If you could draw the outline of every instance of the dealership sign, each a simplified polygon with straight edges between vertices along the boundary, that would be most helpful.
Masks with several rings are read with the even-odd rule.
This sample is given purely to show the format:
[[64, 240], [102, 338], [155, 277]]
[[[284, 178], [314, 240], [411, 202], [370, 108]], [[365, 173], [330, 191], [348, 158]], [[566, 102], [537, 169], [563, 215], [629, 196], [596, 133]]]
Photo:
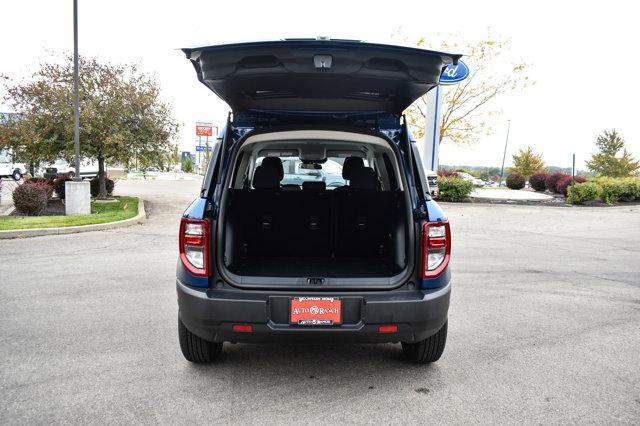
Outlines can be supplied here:
[[469, 76], [469, 68], [463, 61], [459, 60], [457, 64], [449, 64], [445, 69], [442, 74], [440, 78], [440, 84], [446, 85], [451, 84], [455, 84], [465, 79]]
[[202, 137], [203, 136], [213, 136], [213, 130], [212, 132], [213, 127], [212, 123], [202, 122], [196, 122], [196, 136]]

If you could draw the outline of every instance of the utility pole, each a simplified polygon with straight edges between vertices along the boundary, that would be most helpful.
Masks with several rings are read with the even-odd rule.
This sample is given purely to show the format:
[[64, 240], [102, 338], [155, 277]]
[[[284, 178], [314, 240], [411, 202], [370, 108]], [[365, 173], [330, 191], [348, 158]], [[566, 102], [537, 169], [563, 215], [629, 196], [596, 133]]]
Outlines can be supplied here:
[[508, 127], [506, 137], [502, 163], [500, 175], [499, 187], [501, 187], [503, 178], [504, 167], [506, 156], [508, 142], [509, 138], [510, 128], [510, 120], [508, 120]]
[[74, 136], [75, 158], [75, 173], [74, 180], [78, 181], [82, 180], [80, 173], [80, 153], [79, 130], [79, 71], [78, 48], [78, 21], [77, 0], [73, 0], [73, 15], [74, 37], [74, 52], [73, 56], [74, 64], [73, 87], [74, 93]]

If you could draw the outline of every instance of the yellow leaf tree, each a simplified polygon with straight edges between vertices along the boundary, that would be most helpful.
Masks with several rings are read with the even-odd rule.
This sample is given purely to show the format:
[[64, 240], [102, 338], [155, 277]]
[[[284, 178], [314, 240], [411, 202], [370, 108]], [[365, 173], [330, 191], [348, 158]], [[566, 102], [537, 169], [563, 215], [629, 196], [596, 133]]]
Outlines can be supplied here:
[[[511, 61], [505, 57], [510, 47], [509, 39], [496, 39], [489, 37], [474, 42], [461, 44], [451, 41], [460, 37], [452, 34], [446, 36], [438, 35], [431, 38], [422, 37], [415, 42], [415, 46], [436, 50], [441, 50], [463, 54], [463, 61], [469, 66], [470, 74], [467, 79], [458, 84], [441, 87], [443, 98], [439, 143], [445, 140], [455, 143], [475, 143], [482, 135], [491, 133], [493, 120], [501, 112], [495, 104], [495, 100], [506, 93], [522, 89], [532, 84], [527, 75], [528, 66], [524, 63]], [[425, 120], [427, 105], [425, 95], [416, 101], [405, 111], [409, 125], [413, 134], [420, 139], [424, 137]], [[394, 37], [399, 37], [397, 32]]]

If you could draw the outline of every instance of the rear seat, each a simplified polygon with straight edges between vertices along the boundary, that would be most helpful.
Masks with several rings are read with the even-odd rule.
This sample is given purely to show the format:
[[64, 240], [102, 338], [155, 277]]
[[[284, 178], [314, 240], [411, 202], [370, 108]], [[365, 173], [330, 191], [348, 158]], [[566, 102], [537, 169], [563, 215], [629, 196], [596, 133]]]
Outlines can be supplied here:
[[246, 244], [246, 249], [251, 256], [272, 257], [327, 257], [331, 256], [348, 257], [377, 256], [381, 247], [389, 237], [389, 223], [395, 215], [393, 210], [398, 208], [398, 193], [380, 191], [377, 176], [373, 169], [366, 167], [358, 168], [350, 177], [350, 187], [342, 190], [326, 190], [325, 182], [305, 182], [301, 191], [287, 191], [280, 188], [279, 170], [280, 160], [262, 163], [256, 170], [253, 183], [254, 190], [232, 190], [230, 194], [230, 219], [242, 224], [237, 230], [242, 233], [240, 240]]

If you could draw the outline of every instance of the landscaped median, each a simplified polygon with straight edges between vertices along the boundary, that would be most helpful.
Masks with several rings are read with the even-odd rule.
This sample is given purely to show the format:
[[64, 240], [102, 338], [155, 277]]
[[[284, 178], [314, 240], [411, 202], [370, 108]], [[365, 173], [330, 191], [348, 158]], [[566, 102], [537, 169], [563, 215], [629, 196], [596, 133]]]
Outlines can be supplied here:
[[41, 216], [0, 216], [0, 238], [13, 238], [42, 235], [63, 234], [108, 229], [130, 225], [144, 219], [145, 215], [144, 206], [141, 199], [135, 197], [116, 197], [111, 202], [92, 201], [91, 206], [91, 214], [70, 216], [59, 215]]

